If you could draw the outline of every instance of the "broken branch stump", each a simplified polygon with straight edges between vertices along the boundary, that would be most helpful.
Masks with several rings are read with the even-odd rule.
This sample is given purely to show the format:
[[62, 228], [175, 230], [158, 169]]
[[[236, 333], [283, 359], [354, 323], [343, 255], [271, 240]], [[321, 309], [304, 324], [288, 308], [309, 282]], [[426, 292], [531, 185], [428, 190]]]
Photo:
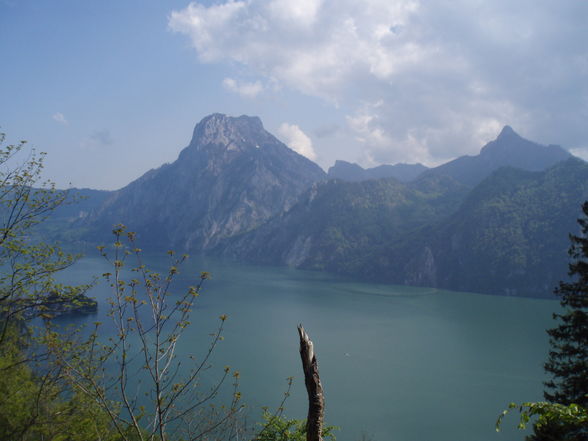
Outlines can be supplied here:
[[313, 343], [306, 333], [302, 325], [298, 325], [298, 330], [300, 341], [300, 352], [305, 379], [305, 383], [309, 400], [309, 406], [307, 420], [307, 441], [322, 441], [322, 433], [324, 418], [324, 395], [319, 375], [317, 362], [313, 347]]

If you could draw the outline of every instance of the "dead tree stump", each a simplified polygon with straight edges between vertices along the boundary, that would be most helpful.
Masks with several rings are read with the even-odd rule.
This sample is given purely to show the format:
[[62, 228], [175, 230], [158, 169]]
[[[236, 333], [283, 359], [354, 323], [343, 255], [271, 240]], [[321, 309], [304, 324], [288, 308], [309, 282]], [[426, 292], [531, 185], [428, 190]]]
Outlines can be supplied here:
[[322, 441], [322, 433], [324, 417], [324, 398], [323, 389], [320, 380], [316, 358], [313, 348], [313, 343], [306, 333], [302, 325], [298, 325], [298, 330], [300, 341], [300, 352], [305, 379], [305, 383], [309, 400], [309, 406], [307, 420], [307, 441]]

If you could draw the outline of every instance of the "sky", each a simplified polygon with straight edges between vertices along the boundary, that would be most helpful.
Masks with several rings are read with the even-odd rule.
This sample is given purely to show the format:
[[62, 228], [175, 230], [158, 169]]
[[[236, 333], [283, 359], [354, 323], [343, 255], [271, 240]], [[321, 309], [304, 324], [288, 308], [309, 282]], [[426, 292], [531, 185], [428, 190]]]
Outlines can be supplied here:
[[558, 144], [583, 158], [588, 156], [588, 0], [221, 0], [215, 1], [145, 0], [0, 0], [0, 128], [9, 144], [24, 139], [37, 150], [47, 152], [45, 175], [60, 187], [121, 188], [150, 169], [172, 161], [189, 142], [196, 123], [210, 113], [259, 115], [266, 129], [295, 150], [327, 169], [339, 158], [367, 167], [402, 162], [434, 166], [464, 154], [474, 155], [507, 124], [524, 137], [545, 144]]

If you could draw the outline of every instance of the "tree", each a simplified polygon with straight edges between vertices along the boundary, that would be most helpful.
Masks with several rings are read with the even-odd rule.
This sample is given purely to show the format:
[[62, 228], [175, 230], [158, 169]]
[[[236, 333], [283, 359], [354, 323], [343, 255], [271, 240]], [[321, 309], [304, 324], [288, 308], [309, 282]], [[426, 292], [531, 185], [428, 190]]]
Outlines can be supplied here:
[[[33, 149], [27, 151], [25, 142], [3, 146], [5, 135], [0, 132], [0, 267], [4, 268], [0, 276], [0, 346], [11, 325], [32, 318], [73, 307], [78, 302], [85, 300], [83, 294], [89, 286], [67, 286], [56, 283], [53, 276], [74, 263], [77, 256], [64, 253], [60, 248], [46, 243], [34, 241], [35, 227], [44, 221], [58, 207], [67, 202], [67, 192], [57, 190], [52, 182], [42, 180], [44, 153], [38, 153]], [[20, 157], [24, 157], [23, 162], [18, 163]]]
[[[253, 440], [258, 441], [307, 441], [307, 420], [290, 419], [281, 415], [273, 415], [265, 409], [262, 415], [264, 422], [260, 424], [262, 428]], [[330, 426], [326, 426], [322, 428], [322, 438], [333, 441], [337, 440], [333, 432], [338, 427]]]
[[17, 144], [3, 146], [6, 136], [0, 132], [0, 266], [2, 270], [0, 274], [0, 439], [18, 440], [22, 441], [43, 439], [80, 441], [90, 439], [113, 440], [106, 415], [93, 403], [66, 386], [60, 367], [47, 364], [47, 353], [36, 342], [36, 333], [29, 324], [31, 319], [48, 317], [55, 313], [74, 308], [77, 302], [84, 302], [86, 286], [73, 287], [59, 284], [54, 279], [55, 274], [75, 262], [76, 256], [64, 253], [57, 247], [36, 240], [35, 227], [45, 221], [56, 208], [67, 202], [67, 192], [57, 190], [51, 182], [42, 180], [44, 154], [27, 149], [24, 141]]
[[[74, 263], [77, 256], [63, 253], [59, 248], [36, 240], [35, 227], [43, 223], [53, 211], [66, 201], [67, 193], [56, 190], [53, 183], [41, 181], [44, 155], [31, 150], [20, 165], [12, 166], [25, 151], [25, 142], [1, 148], [5, 137], [0, 133], [0, 266], [4, 269], [0, 274], [0, 439], [27, 441], [47, 439], [55, 441], [83, 441], [93, 439], [105, 441], [148, 441], [225, 439], [244, 438], [246, 429], [238, 415], [243, 407], [238, 386], [239, 374], [226, 367], [209, 389], [202, 389], [202, 374], [210, 368], [211, 355], [220, 341], [226, 315], [221, 316], [218, 328], [211, 335], [211, 342], [200, 359], [180, 360], [175, 351], [184, 328], [189, 325], [190, 313], [208, 273], [201, 273], [198, 284], [178, 294], [170, 294], [172, 282], [186, 256], [178, 257], [169, 251], [170, 265], [162, 275], [151, 271], [141, 262], [141, 250], [135, 246], [135, 234], [126, 232], [123, 226], [115, 227], [114, 258], [100, 246], [101, 254], [112, 263], [113, 271], [104, 275], [114, 291], [110, 310], [117, 336], [105, 343], [98, 338], [98, 326], [86, 339], [82, 330], [64, 331], [52, 326], [53, 315], [89, 303], [84, 294], [90, 285], [73, 287], [56, 283], [54, 275]], [[216, 406], [216, 400], [222, 384], [232, 382], [227, 405]], [[257, 435], [270, 433], [272, 427], [277, 427], [281, 417], [283, 402], [269, 427]], [[137, 393], [142, 379], [148, 384], [144, 398]], [[30, 319], [45, 322], [45, 329], [31, 327]], [[306, 431], [296, 429], [299, 437]], [[125, 265], [134, 257], [134, 264]]]
[[[109, 313], [116, 336], [105, 342], [99, 339], [99, 323], [86, 341], [74, 342], [70, 337], [63, 340], [59, 332], [48, 331], [47, 344], [56, 365], [61, 366], [74, 388], [95, 402], [109, 417], [121, 440], [160, 441], [179, 439], [190, 441], [205, 439], [230, 439], [242, 437], [244, 430], [237, 416], [243, 407], [238, 387], [239, 373], [225, 366], [218, 380], [208, 388], [203, 387], [202, 375], [211, 367], [210, 361], [214, 350], [223, 337], [222, 332], [227, 315], [220, 315], [218, 328], [211, 334], [211, 342], [203, 356], [177, 354], [176, 349], [185, 328], [190, 325], [190, 315], [203, 284], [210, 276], [205, 272], [200, 274], [198, 284], [189, 287], [180, 293], [171, 293], [172, 284], [187, 256], [176, 257], [174, 252], [168, 251], [170, 261], [165, 273], [160, 274], [151, 270], [142, 262], [142, 252], [135, 242], [135, 234], [127, 231], [123, 225], [116, 225], [113, 231], [115, 238], [112, 257], [105, 246], [98, 247], [103, 256], [112, 266], [112, 272], [103, 275], [112, 288]], [[215, 401], [224, 383], [232, 378], [232, 386], [227, 405], [217, 405]]]
[[548, 390], [544, 393], [546, 400], [566, 405], [573, 404], [588, 408], [588, 200], [582, 207], [584, 217], [577, 219], [582, 231], [579, 235], [570, 235], [571, 245], [569, 251], [571, 261], [569, 265], [569, 274], [576, 281], [566, 282], [561, 282], [555, 292], [561, 299], [561, 305], [564, 312], [554, 314], [554, 318], [560, 321], [558, 326], [547, 331], [550, 337], [551, 350], [544, 369], [554, 378], [545, 383]]
[[552, 416], [542, 424], [534, 424], [534, 434], [529, 437], [529, 441], [570, 440], [584, 440], [588, 438], [588, 423], [586, 419], [588, 404], [588, 201], [582, 205], [583, 217], [577, 219], [581, 230], [579, 235], [570, 235], [571, 245], [568, 252], [571, 260], [568, 273], [572, 280], [568, 282], [561, 281], [555, 292], [561, 299], [562, 313], [555, 313], [553, 318], [560, 322], [556, 327], [547, 331], [550, 338], [551, 349], [544, 369], [553, 377], [545, 383], [547, 389], [543, 395], [552, 407], [545, 407], [552, 410], [564, 406], [570, 414], [572, 408], [577, 410], [575, 415], [584, 415], [584, 419], [568, 419], [553, 417], [553, 413], [547, 414]]
[[[511, 402], [509, 409], [518, 409], [521, 416], [519, 427], [524, 429], [531, 417], [538, 417], [533, 426], [534, 433], [527, 438], [528, 441], [584, 441], [588, 439], [588, 201], [582, 205], [583, 217], [578, 219], [581, 230], [579, 235], [570, 234], [571, 245], [568, 252], [571, 260], [568, 273], [572, 280], [568, 282], [561, 281], [554, 293], [561, 298], [560, 302], [563, 312], [553, 314], [554, 319], [560, 321], [557, 326], [547, 331], [550, 338], [551, 349], [544, 369], [553, 377], [545, 383], [547, 389], [544, 394], [546, 402], [524, 403], [519, 406]], [[501, 420], [508, 410], [501, 415], [497, 424], [498, 430]]]

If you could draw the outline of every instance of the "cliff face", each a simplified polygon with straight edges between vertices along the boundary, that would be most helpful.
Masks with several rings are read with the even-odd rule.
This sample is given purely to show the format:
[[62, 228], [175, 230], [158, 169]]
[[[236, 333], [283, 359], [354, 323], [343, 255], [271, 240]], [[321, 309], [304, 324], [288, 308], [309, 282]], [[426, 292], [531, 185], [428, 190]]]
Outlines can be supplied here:
[[100, 235], [100, 231], [109, 231], [114, 223], [124, 223], [137, 232], [143, 244], [195, 251], [205, 250], [217, 244], [220, 240], [249, 231], [292, 206], [300, 194], [313, 183], [325, 179], [325, 173], [314, 163], [291, 150], [264, 129], [259, 118], [244, 116], [234, 118], [215, 113], [203, 119], [195, 128], [191, 143], [180, 154], [176, 161], [149, 172], [109, 197], [92, 218], [90, 228], [94, 235]]

